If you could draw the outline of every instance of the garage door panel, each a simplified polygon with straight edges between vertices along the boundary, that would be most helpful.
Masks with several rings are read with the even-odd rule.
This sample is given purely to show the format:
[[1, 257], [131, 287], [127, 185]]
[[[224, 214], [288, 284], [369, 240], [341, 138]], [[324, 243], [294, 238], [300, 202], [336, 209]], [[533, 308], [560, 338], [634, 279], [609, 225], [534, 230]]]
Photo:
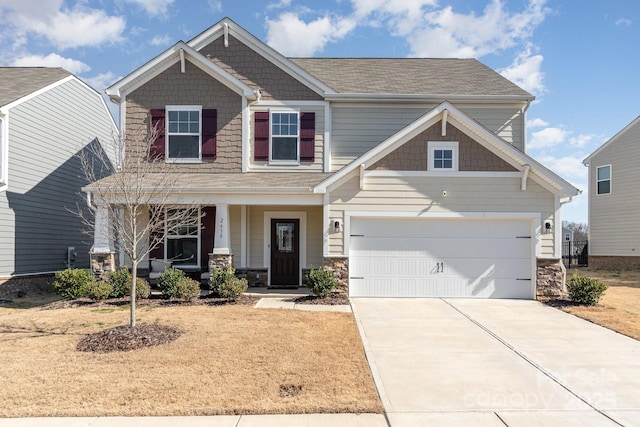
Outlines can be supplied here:
[[476, 297], [481, 298], [532, 298], [532, 245], [529, 221], [507, 220], [382, 219], [368, 218], [354, 218], [351, 223], [350, 264], [350, 295], [357, 296]]

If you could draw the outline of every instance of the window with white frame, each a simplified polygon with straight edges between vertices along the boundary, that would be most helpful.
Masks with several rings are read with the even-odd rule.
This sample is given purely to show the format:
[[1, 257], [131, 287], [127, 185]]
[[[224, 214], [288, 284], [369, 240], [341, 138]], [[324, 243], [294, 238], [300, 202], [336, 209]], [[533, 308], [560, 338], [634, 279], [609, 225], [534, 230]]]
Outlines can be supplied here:
[[200, 214], [198, 208], [190, 208], [186, 209], [167, 209], [167, 233], [165, 245], [166, 251], [166, 259], [172, 260], [173, 265], [198, 266], [200, 258], [199, 254], [200, 242]]
[[428, 163], [427, 170], [432, 171], [458, 171], [458, 141], [428, 141]]
[[277, 162], [281, 161], [286, 162], [299, 162], [299, 113], [292, 111], [272, 111], [270, 114], [271, 131], [270, 136], [270, 159]]
[[611, 191], [611, 165], [608, 165], [597, 167], [596, 172], [597, 190], [597, 194], [609, 194]]
[[168, 159], [183, 160], [197, 160], [201, 159], [201, 106], [166, 106], [167, 120], [167, 148], [166, 150]]

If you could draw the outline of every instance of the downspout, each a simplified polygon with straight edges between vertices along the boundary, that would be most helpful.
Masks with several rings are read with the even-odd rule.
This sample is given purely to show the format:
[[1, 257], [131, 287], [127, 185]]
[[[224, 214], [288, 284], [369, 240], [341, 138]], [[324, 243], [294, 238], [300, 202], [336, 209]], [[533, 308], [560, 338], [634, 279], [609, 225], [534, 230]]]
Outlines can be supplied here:
[[446, 109], [444, 109], [442, 113], [442, 119], [441, 136], [446, 136], [446, 131], [448, 115], [448, 110]]
[[97, 212], [97, 210], [92, 204], [92, 193], [89, 191], [87, 191], [87, 195], [86, 197], [87, 201], [87, 205], [92, 212]]

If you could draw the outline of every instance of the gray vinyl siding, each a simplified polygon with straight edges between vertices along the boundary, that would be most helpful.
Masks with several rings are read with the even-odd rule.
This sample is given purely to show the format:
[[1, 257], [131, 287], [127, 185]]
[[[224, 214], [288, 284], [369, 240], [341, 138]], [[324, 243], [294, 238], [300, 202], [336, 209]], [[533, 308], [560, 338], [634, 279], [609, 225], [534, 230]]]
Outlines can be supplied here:
[[9, 124], [9, 164], [8, 189], [0, 194], [0, 277], [62, 270], [66, 267], [67, 247], [74, 246], [77, 252], [76, 267], [89, 267], [89, 251], [93, 238], [82, 231], [85, 227], [77, 216], [68, 211], [86, 203], [80, 189], [86, 183], [77, 153], [97, 139], [107, 146], [115, 134], [112, 120], [99, 95], [76, 80], [70, 80], [10, 109], [8, 114]]
[[[365, 181], [365, 190], [360, 190], [359, 175], [352, 178], [330, 192], [330, 219], [344, 219], [344, 211], [373, 212], [408, 212], [418, 214], [436, 213], [493, 212], [524, 213], [540, 213], [541, 223], [554, 219], [555, 196], [530, 178], [526, 191], [520, 191], [520, 178], [488, 177], [481, 178], [455, 177], [398, 177], [366, 176]], [[329, 239], [329, 253], [334, 256], [344, 254], [343, 232], [330, 232]], [[541, 257], [554, 257], [554, 233], [545, 233], [540, 236]], [[441, 196], [444, 188], [447, 192], [446, 198]]]
[[[602, 149], [590, 159], [589, 170], [589, 250], [591, 255], [602, 256], [640, 256], [640, 177], [639, 173], [640, 149], [640, 120], [636, 120], [635, 124], [616, 136], [614, 141]], [[596, 173], [598, 166], [611, 165], [611, 194], [596, 194]]]
[[[332, 171], [336, 171], [388, 138], [432, 109], [437, 105], [414, 105], [342, 106], [334, 104], [332, 108], [332, 138], [331, 142], [332, 156]], [[524, 118], [521, 105], [511, 104], [503, 107], [489, 106], [475, 106], [457, 105], [460, 109], [499, 136], [523, 151], [524, 143]]]

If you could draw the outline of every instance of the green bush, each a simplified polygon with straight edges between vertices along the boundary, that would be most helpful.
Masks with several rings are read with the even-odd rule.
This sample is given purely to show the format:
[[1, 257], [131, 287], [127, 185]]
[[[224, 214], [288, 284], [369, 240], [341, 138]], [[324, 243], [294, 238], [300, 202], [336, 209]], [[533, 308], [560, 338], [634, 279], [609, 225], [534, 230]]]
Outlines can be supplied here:
[[596, 305], [607, 288], [608, 287], [596, 279], [595, 279], [580, 275], [576, 272], [572, 276], [567, 285], [569, 299], [574, 302], [579, 304], [591, 306]]
[[108, 282], [112, 285], [113, 289], [112, 296], [117, 298], [127, 296], [130, 294], [132, 275], [128, 268], [122, 267], [110, 273], [108, 277]]
[[312, 265], [307, 277], [307, 287], [311, 290], [313, 294], [319, 297], [325, 297], [331, 293], [336, 287], [337, 281], [332, 271], [321, 269], [314, 269]]
[[107, 282], [100, 280], [95, 280], [88, 283], [85, 288], [85, 296], [95, 301], [103, 300], [109, 297], [113, 290], [112, 285]]
[[200, 284], [195, 280], [186, 277], [183, 271], [175, 268], [170, 268], [164, 271], [160, 276], [158, 285], [161, 291], [166, 298], [171, 298], [189, 300], [197, 298], [200, 294]]
[[84, 296], [88, 285], [96, 280], [91, 271], [87, 269], [66, 269], [55, 274], [56, 279], [53, 283], [53, 287], [55, 292], [64, 297], [74, 299]]
[[215, 295], [221, 295], [219, 290], [221, 285], [230, 281], [236, 279], [235, 273], [235, 269], [230, 266], [225, 269], [214, 269], [209, 280], [209, 288]]
[[[126, 267], [118, 269], [110, 274], [108, 280], [113, 287], [112, 296], [117, 298], [130, 296], [131, 292], [132, 279], [132, 275]], [[142, 278], [137, 277], [136, 282], [136, 299], [145, 299], [149, 297], [151, 292], [151, 288], [148, 282]]]
[[234, 277], [234, 278], [227, 281], [219, 285], [217, 294], [221, 297], [225, 298], [230, 301], [235, 301], [242, 293], [246, 291], [248, 287], [248, 283], [246, 279], [239, 279]]

